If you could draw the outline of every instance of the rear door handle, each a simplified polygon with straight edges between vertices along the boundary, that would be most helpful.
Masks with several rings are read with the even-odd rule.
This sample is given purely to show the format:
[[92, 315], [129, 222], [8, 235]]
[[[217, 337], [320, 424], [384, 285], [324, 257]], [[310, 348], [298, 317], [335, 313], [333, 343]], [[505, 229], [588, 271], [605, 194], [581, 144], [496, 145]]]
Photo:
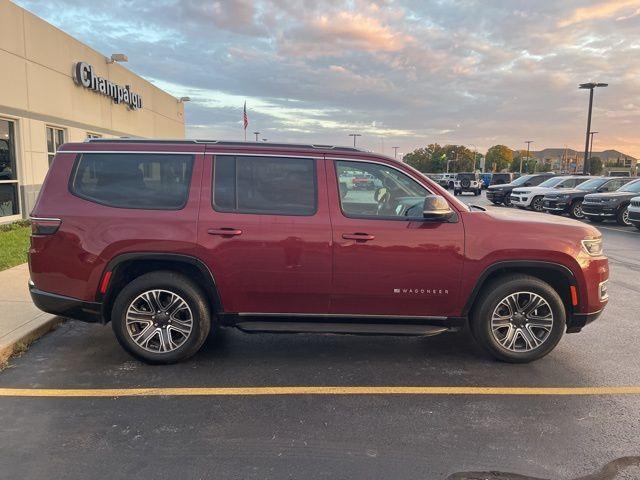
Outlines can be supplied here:
[[207, 232], [209, 235], [230, 236], [237, 236], [242, 234], [242, 230], [226, 227], [222, 227], [224, 228], [214, 229], [208, 229]]
[[342, 234], [342, 238], [344, 239], [360, 241], [367, 241], [374, 240], [376, 236], [365, 233], [358, 233], [348, 234], [344, 233], [346, 234]]

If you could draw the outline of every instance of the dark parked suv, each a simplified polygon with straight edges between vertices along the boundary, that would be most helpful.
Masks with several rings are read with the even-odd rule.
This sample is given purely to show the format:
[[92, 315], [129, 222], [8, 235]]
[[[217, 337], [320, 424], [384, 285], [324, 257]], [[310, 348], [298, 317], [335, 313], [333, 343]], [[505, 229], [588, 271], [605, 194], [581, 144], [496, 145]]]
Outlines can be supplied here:
[[495, 204], [503, 204], [506, 206], [511, 206], [510, 196], [514, 188], [523, 187], [531, 187], [536, 186], [555, 175], [552, 173], [540, 173], [521, 176], [510, 183], [499, 185], [491, 185], [487, 190], [486, 195], [488, 200]]
[[577, 186], [573, 189], [564, 190], [560, 192], [549, 193], [544, 196], [543, 201], [543, 209], [549, 213], [558, 214], [568, 213], [572, 217], [578, 219], [584, 218], [585, 216], [582, 210], [582, 205], [586, 195], [592, 193], [602, 193], [615, 191], [633, 179], [626, 177], [594, 177]]
[[[478, 343], [498, 359], [523, 363], [542, 357], [554, 348], [564, 332], [576, 332], [600, 315], [607, 302], [608, 261], [602, 252], [602, 237], [596, 228], [573, 220], [466, 206], [418, 171], [393, 159], [347, 147], [203, 141], [155, 141], [114, 139], [62, 145], [55, 157], [32, 215], [32, 234], [29, 255], [31, 296], [40, 309], [69, 318], [112, 325], [119, 343], [131, 354], [150, 363], [173, 363], [196, 353], [214, 327], [236, 327], [247, 332], [304, 332], [411, 335], [427, 336], [460, 329], [467, 324]], [[372, 178], [361, 190], [345, 188], [344, 178]]]
[[632, 224], [629, 220], [629, 214], [628, 209], [631, 199], [640, 194], [640, 179], [630, 179], [633, 180], [613, 192], [589, 194], [585, 196], [582, 207], [583, 212], [589, 221], [599, 223], [606, 219], [614, 219], [619, 224], [625, 226], [631, 226]]

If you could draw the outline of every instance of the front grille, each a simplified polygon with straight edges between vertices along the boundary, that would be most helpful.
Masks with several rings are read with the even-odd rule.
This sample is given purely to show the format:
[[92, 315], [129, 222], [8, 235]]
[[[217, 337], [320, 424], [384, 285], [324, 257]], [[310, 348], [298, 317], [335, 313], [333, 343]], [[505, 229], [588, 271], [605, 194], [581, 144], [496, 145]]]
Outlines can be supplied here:
[[640, 207], [640, 200], [632, 200], [631, 202], [631, 206], [636, 207]]

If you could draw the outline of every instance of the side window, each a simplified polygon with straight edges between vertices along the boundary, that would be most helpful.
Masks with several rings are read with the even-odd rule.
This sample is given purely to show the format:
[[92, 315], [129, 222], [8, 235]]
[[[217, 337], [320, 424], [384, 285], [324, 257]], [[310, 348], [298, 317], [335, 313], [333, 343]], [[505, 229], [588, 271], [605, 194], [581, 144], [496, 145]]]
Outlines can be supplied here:
[[622, 186], [623, 184], [624, 183], [619, 180], [611, 180], [604, 184], [599, 190], [599, 191], [604, 192], [611, 192], [616, 190]]
[[315, 160], [302, 158], [231, 156], [216, 156], [214, 160], [213, 197], [213, 206], [215, 210], [223, 212], [313, 216], [317, 209], [317, 196]]
[[561, 183], [560, 187], [563, 188], [571, 188], [575, 187], [578, 181], [578, 179], [574, 179], [569, 179]]
[[545, 177], [539, 176], [541, 177], [534, 177], [525, 184], [527, 186], [536, 186], [538, 185], [549, 178], [551, 177]]
[[156, 154], [84, 153], [77, 161], [70, 181], [70, 191], [77, 196], [93, 202], [120, 208], [168, 210], [180, 210], [187, 202], [193, 162], [193, 155]]
[[341, 207], [345, 216], [360, 218], [396, 218], [400, 219], [417, 218], [423, 218], [422, 214], [424, 199], [430, 192], [407, 175], [388, 166], [374, 163], [349, 161], [335, 161], [336, 173], [338, 179]]

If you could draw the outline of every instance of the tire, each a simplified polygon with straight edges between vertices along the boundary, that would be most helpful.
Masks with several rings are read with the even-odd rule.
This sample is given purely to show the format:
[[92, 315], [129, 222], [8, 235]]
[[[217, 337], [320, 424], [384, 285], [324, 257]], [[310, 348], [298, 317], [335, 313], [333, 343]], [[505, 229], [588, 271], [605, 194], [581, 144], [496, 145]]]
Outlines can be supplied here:
[[604, 219], [603, 218], [595, 217], [587, 217], [588, 220], [593, 223], [599, 223], [603, 222]]
[[585, 217], [584, 213], [582, 211], [582, 202], [583, 201], [579, 200], [572, 204], [569, 210], [569, 214], [571, 218], [578, 219], [584, 219]]
[[616, 215], [616, 220], [619, 225], [624, 226], [630, 226], [632, 225], [630, 221], [629, 220], [629, 216], [628, 209], [629, 205], [626, 205], [618, 209], [618, 211]]
[[480, 189], [476, 189], [476, 191], [474, 193], [475, 196], [479, 196], [481, 194], [481, 190]]
[[[563, 335], [566, 324], [566, 314], [564, 305], [558, 293], [547, 283], [535, 277], [522, 274], [513, 274], [497, 278], [484, 287], [479, 295], [479, 299], [474, 307], [471, 319], [471, 332], [481, 347], [498, 360], [513, 363], [527, 363], [542, 358], [554, 349]], [[511, 310], [504, 302], [509, 298], [517, 298], [519, 308], [525, 307], [530, 300], [542, 299], [541, 308], [532, 311], [530, 315], [536, 312], [539, 319], [528, 320], [526, 316], [510, 314]], [[503, 317], [500, 319], [491, 320], [495, 314]], [[543, 326], [533, 326], [532, 321]], [[510, 319], [504, 317], [511, 315]]]
[[509, 194], [505, 196], [503, 200], [503, 204], [508, 207], [510, 207], [512, 206], [510, 196], [510, 194]]
[[455, 195], [453, 196], [457, 196], [461, 194], [461, 192], [457, 190], [454, 190], [453, 194]]
[[541, 196], [535, 196], [531, 202], [530, 207], [533, 211], [540, 212], [542, 212], [544, 208], [544, 204], [543, 197]]
[[451, 183], [450, 181], [447, 188], [449, 189], [453, 189], [454, 187], [454, 182], [451, 181]]
[[[111, 316], [113, 330], [120, 345], [131, 355], [147, 363], [154, 364], [169, 364], [182, 361], [192, 356], [201, 348], [211, 329], [211, 314], [205, 295], [190, 279], [183, 275], [172, 271], [156, 271], [138, 277], [125, 286], [117, 296], [114, 303]], [[153, 316], [151, 310], [159, 304], [163, 308], [171, 304], [178, 304], [178, 309], [169, 315], [159, 308], [154, 309], [160, 314]], [[136, 334], [143, 335], [147, 328], [154, 330], [139, 342], [145, 342], [146, 347], [139, 344], [133, 338]], [[135, 319], [127, 323], [128, 314]], [[150, 324], [162, 315], [158, 323]]]

